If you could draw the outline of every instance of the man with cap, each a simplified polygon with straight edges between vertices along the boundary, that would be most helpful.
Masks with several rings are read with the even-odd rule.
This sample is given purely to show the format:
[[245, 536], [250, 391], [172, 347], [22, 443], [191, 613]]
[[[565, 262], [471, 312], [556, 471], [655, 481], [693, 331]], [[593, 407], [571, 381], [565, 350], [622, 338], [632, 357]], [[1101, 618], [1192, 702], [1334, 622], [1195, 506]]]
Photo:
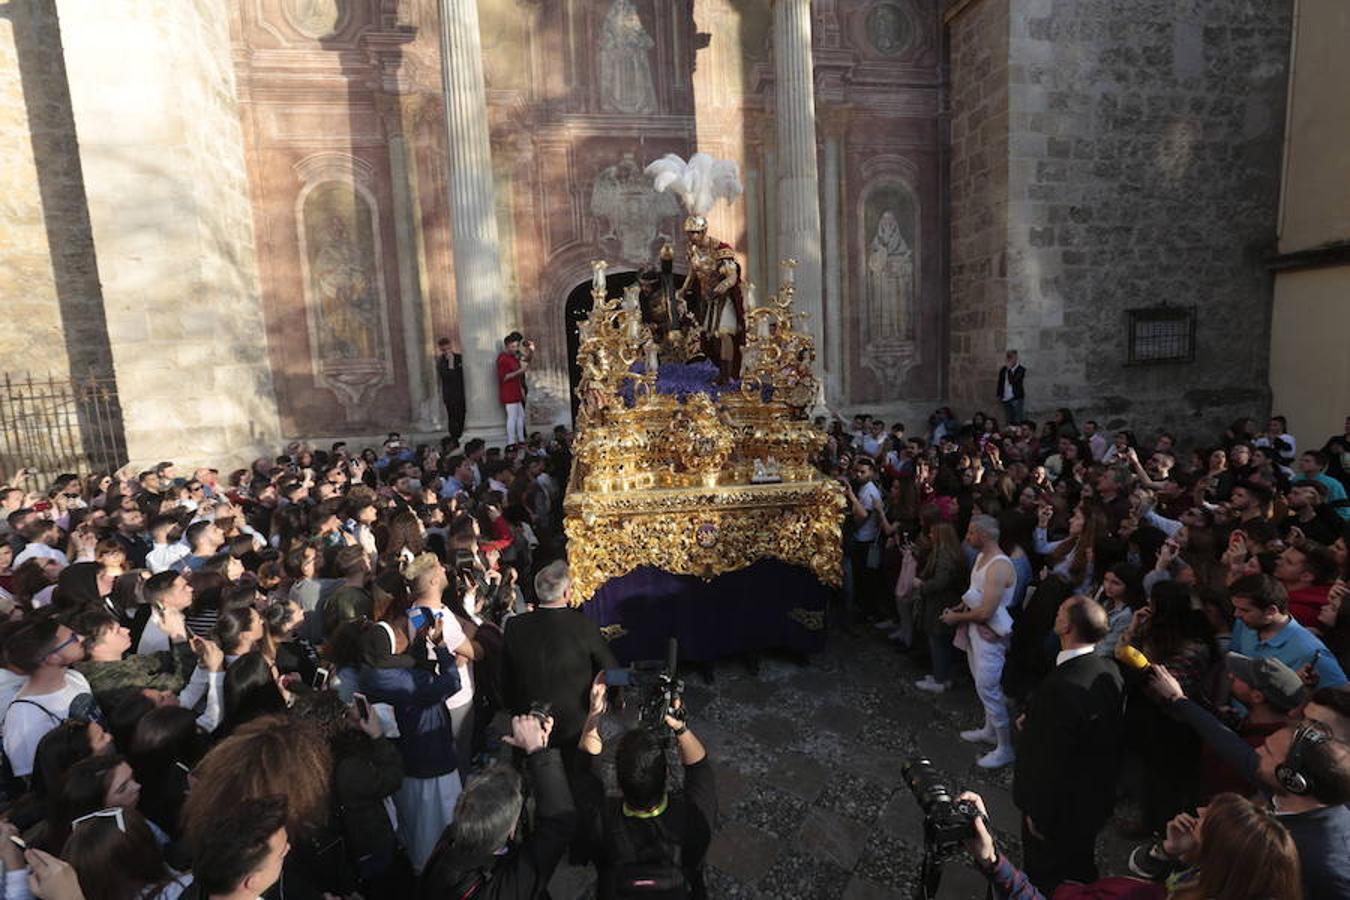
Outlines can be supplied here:
[[[1227, 671], [1230, 684], [1230, 697], [1240, 705], [1233, 708], [1234, 717], [1241, 717], [1233, 728], [1240, 737], [1255, 749], [1261, 747], [1270, 735], [1289, 725], [1308, 698], [1309, 691], [1295, 671], [1274, 657], [1253, 657], [1231, 652], [1227, 656]], [[1224, 763], [1220, 757], [1207, 744], [1202, 752], [1200, 769], [1204, 782], [1204, 797], [1227, 791], [1247, 793], [1248, 785], [1242, 774]]]

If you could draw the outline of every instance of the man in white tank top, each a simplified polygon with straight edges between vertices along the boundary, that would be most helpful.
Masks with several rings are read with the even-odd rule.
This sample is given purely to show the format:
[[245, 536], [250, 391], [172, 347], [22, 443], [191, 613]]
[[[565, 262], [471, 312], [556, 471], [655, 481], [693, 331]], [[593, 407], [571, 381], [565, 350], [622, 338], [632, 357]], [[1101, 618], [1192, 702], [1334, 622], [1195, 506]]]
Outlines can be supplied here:
[[1001, 685], [1001, 680], [1012, 622], [1008, 609], [1015, 591], [1016, 577], [1011, 560], [1002, 553], [998, 543], [999, 527], [995, 518], [977, 514], [971, 519], [966, 537], [967, 544], [980, 550], [972, 571], [970, 586], [963, 597], [964, 609], [948, 609], [941, 615], [944, 623], [959, 628], [955, 644], [966, 647], [969, 664], [979, 697], [986, 711], [983, 728], [960, 732], [961, 739], [975, 743], [992, 743], [997, 745], [976, 762], [983, 768], [998, 768], [1011, 764], [1015, 758], [1011, 740], [1011, 725]]

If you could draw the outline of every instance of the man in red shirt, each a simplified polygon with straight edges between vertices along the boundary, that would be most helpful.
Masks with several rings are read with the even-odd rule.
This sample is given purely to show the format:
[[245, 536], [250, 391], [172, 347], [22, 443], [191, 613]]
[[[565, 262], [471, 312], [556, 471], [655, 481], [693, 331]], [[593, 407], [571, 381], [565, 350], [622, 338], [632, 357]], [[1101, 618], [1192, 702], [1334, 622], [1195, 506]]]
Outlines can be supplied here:
[[507, 445], [526, 443], [524, 402], [527, 391], [525, 376], [534, 347], [533, 342], [523, 341], [523, 335], [514, 331], [504, 338], [504, 349], [497, 357], [496, 366], [499, 389], [499, 399], [506, 409]]
[[1299, 546], [1289, 546], [1280, 554], [1275, 563], [1274, 576], [1284, 587], [1289, 596], [1289, 613], [1306, 627], [1317, 628], [1317, 612], [1326, 603], [1331, 586], [1337, 575], [1337, 565], [1334, 557], [1328, 549], [1311, 542], [1305, 542]]

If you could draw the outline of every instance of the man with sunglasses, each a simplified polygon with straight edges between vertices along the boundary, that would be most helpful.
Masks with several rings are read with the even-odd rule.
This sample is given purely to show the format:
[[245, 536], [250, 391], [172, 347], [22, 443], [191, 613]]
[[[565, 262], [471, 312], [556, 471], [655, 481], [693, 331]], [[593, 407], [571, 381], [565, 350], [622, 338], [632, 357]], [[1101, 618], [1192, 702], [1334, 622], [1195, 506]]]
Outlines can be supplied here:
[[5, 713], [3, 731], [3, 747], [15, 776], [26, 777], [31, 774], [38, 743], [46, 733], [69, 717], [102, 719], [86, 677], [70, 669], [73, 664], [84, 659], [85, 651], [80, 636], [54, 619], [46, 618], [25, 626], [11, 636], [5, 645], [5, 655], [10, 666], [27, 675], [29, 679]]

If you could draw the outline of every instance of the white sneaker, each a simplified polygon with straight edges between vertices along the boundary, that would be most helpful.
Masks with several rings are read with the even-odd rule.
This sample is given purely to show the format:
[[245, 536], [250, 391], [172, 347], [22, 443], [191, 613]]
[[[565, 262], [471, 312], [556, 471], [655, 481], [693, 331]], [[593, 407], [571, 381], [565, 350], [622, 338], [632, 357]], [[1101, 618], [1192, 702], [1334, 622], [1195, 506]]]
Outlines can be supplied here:
[[991, 725], [985, 724], [982, 728], [960, 732], [959, 737], [964, 741], [972, 743], [978, 743], [997, 744], [997, 736], [994, 729]]
[[889, 630], [887, 636], [891, 640], [899, 640], [903, 638], [906, 631], [898, 626]]
[[930, 675], [914, 682], [916, 688], [928, 692], [936, 694], [940, 694], [948, 690], [949, 684], [938, 682]]
[[977, 760], [977, 765], [986, 769], [996, 769], [1012, 764], [1015, 760], [1015, 754], [1013, 748], [1009, 745], [999, 745]]
[[897, 628], [898, 624], [893, 620], [888, 619], [873, 623], [873, 627], [878, 630], [887, 631]]

